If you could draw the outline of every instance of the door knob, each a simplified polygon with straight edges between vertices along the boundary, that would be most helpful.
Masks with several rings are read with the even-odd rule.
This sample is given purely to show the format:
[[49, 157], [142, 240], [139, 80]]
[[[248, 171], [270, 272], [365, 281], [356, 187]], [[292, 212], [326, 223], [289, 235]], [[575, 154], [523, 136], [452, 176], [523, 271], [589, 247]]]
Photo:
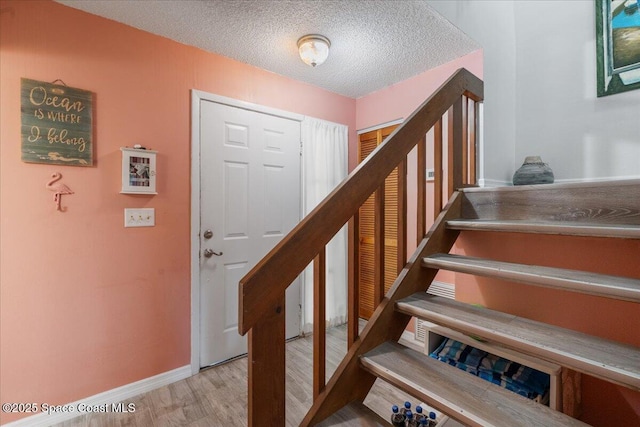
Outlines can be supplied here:
[[210, 230], [206, 230], [203, 235], [205, 239], [209, 239], [212, 238], [213, 234], [214, 233]]
[[214, 256], [212, 255], [221, 256], [223, 255], [223, 252], [216, 252], [210, 249], [205, 249], [204, 252], [204, 256], [207, 258]]

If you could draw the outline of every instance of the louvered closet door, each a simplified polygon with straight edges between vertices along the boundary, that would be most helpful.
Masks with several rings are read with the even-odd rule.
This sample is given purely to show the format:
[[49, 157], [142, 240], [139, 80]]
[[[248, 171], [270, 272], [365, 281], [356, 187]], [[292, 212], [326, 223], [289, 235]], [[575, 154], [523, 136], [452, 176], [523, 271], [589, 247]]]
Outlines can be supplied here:
[[[374, 267], [375, 263], [374, 256], [375, 245], [374, 218], [375, 195], [372, 195], [360, 209], [359, 239], [360, 253], [359, 316], [368, 320], [375, 309], [374, 298], [374, 282], [375, 276]], [[397, 167], [385, 181], [385, 228], [384, 232], [385, 240], [384, 285], [386, 293], [393, 283], [398, 273], [398, 171]], [[398, 125], [396, 125], [361, 134], [359, 138], [359, 162], [363, 161]]]

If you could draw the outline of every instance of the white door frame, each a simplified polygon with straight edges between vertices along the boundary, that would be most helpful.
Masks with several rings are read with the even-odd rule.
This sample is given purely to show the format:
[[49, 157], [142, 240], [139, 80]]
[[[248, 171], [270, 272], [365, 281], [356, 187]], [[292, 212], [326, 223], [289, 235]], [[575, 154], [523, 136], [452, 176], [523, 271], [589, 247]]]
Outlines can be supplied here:
[[304, 116], [299, 114], [234, 99], [193, 89], [191, 93], [191, 197], [191, 226], [190, 230], [191, 252], [190, 260], [191, 264], [191, 374], [196, 375], [200, 369], [200, 264], [199, 260], [200, 240], [200, 145], [200, 102], [204, 100], [266, 114], [302, 122]]

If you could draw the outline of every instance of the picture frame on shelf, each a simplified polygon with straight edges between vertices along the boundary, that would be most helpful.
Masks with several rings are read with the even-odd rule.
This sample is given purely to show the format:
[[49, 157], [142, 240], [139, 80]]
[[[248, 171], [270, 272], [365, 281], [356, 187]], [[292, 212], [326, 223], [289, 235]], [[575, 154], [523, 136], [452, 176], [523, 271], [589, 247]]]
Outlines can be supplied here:
[[120, 193], [125, 194], [144, 194], [153, 195], [157, 194], [156, 187], [156, 157], [157, 151], [122, 147], [122, 188]]

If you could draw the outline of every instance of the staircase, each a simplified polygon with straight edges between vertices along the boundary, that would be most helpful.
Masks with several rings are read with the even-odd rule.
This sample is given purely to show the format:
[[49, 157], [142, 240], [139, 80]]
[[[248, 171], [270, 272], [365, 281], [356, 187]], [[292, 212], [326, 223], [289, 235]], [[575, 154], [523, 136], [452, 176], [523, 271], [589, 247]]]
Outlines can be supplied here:
[[[413, 316], [448, 328], [639, 392], [640, 388], [640, 348], [508, 314], [424, 293], [440, 269], [504, 280], [524, 286], [546, 287], [636, 303], [640, 302], [640, 280], [546, 266], [528, 265], [449, 254], [460, 233], [471, 231], [554, 234], [570, 240], [586, 236], [607, 239], [640, 239], [640, 180], [605, 183], [508, 187], [496, 189], [471, 188], [475, 180], [475, 118], [468, 118], [482, 98], [482, 84], [465, 70], [459, 70], [366, 160], [362, 165], [240, 282], [240, 330], [249, 333], [249, 425], [284, 426], [284, 336], [283, 305], [285, 288], [312, 259], [315, 267], [314, 402], [301, 425], [390, 425], [362, 403], [377, 377], [383, 379], [464, 424], [475, 426], [578, 426], [587, 424], [401, 345], [397, 341]], [[418, 246], [390, 290], [383, 298], [361, 334], [357, 325], [357, 252], [350, 255], [349, 324], [349, 351], [327, 384], [324, 380], [324, 246], [345, 223], [349, 222], [351, 244], [357, 239], [358, 209], [370, 194], [384, 186], [384, 179], [397, 165], [405, 163], [408, 152], [418, 144], [418, 171], [424, 171], [424, 133], [434, 127], [436, 170], [443, 157], [438, 147], [447, 146], [447, 180], [436, 177], [436, 194], [430, 202], [438, 216], [427, 234], [423, 176], [418, 175]], [[376, 251], [381, 268], [376, 277], [384, 277], [384, 247]], [[442, 142], [443, 116], [447, 110], [448, 141]], [[406, 207], [401, 207], [399, 230], [406, 229]]]
[[[553, 185], [488, 189], [465, 189], [453, 197], [462, 199], [460, 205], [454, 202], [442, 213], [445, 218], [454, 210], [460, 210], [453, 218], [438, 221], [426, 240], [437, 237], [439, 233], [455, 233], [461, 230], [481, 230], [487, 232], [502, 232], [560, 234], [571, 240], [575, 235], [622, 239], [638, 239], [640, 228], [640, 181], [620, 181], [600, 184]], [[420, 292], [394, 300], [393, 311], [415, 317], [563, 366], [635, 390], [640, 390], [640, 348], [496, 311]], [[381, 378], [466, 425], [483, 426], [572, 426], [585, 424], [575, 419], [524, 398], [392, 341], [387, 341], [360, 355], [359, 369]], [[421, 269], [443, 269], [520, 283], [524, 285], [547, 287], [640, 303], [640, 280], [550, 267], [518, 264], [436, 252], [418, 257]], [[340, 424], [341, 409], [321, 425], [360, 425], [352, 418], [353, 424]], [[368, 419], [375, 425], [388, 425], [387, 421], [368, 413]], [[519, 204], [521, 199], [526, 199], [526, 205]]]

